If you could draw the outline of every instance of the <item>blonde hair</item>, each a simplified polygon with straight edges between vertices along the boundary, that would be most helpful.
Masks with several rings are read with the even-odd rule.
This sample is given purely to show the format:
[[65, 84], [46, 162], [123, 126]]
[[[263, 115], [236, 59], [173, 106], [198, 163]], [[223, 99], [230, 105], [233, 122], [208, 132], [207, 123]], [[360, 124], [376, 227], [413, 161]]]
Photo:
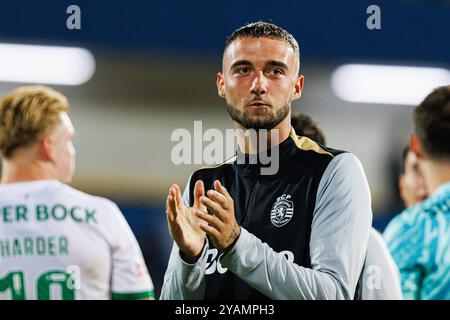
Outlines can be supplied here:
[[0, 99], [0, 151], [3, 157], [7, 158], [11, 156], [15, 149], [32, 144], [49, 134], [54, 127], [59, 122], [60, 112], [69, 112], [69, 104], [66, 97], [60, 93], [50, 88], [43, 86], [24, 86], [16, 89], [4, 97]]

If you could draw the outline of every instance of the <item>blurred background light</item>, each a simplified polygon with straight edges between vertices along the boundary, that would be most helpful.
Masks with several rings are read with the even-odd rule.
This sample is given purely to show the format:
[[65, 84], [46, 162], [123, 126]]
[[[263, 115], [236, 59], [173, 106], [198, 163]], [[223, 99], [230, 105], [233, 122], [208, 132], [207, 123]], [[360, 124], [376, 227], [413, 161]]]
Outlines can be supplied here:
[[95, 60], [92, 54], [86, 49], [75, 47], [65, 47], [0, 43], [0, 81], [9, 82], [34, 83], [65, 85], [73, 86], [80, 85], [88, 81], [94, 73], [95, 69]]
[[331, 82], [334, 93], [340, 98], [346, 101], [361, 103], [395, 104], [406, 105], [417, 105], [434, 89], [441, 86], [450, 84], [450, 71], [442, 68], [415, 67], [409, 66], [351, 64], [347, 64], [337, 68], [333, 73], [331, 77]]

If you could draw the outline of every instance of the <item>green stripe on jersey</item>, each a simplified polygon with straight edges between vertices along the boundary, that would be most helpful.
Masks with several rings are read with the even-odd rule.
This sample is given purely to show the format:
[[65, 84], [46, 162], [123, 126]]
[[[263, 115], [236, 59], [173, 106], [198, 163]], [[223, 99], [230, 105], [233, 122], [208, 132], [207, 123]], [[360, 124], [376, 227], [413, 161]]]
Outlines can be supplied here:
[[112, 300], [133, 300], [149, 298], [148, 299], [154, 298], [154, 291], [142, 291], [144, 292], [128, 293], [120, 293], [112, 292]]

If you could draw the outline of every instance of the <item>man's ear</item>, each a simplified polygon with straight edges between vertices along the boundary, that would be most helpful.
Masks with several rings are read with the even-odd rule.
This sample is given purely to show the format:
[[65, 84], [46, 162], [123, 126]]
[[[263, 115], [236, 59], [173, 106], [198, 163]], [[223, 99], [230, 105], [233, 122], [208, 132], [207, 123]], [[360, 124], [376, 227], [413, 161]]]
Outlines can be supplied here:
[[39, 155], [40, 158], [46, 161], [54, 161], [55, 156], [54, 158], [53, 150], [54, 140], [50, 137], [44, 137], [37, 142], [37, 148]]
[[298, 76], [294, 86], [293, 100], [299, 99], [301, 97], [302, 89], [303, 91], [304, 81], [304, 77], [305, 76], [301, 75], [299, 76]]
[[223, 76], [221, 72], [218, 72], [217, 77], [216, 84], [218, 92], [218, 95], [223, 98], [225, 98], [224, 81]]
[[416, 157], [420, 159], [424, 158], [424, 155], [421, 143], [419, 138], [415, 133], [411, 135], [410, 140], [410, 150], [415, 153]]
[[403, 197], [404, 187], [405, 189], [404, 184], [404, 178], [405, 180], [404, 174], [400, 174], [398, 177], [398, 186], [401, 197], [402, 195]]

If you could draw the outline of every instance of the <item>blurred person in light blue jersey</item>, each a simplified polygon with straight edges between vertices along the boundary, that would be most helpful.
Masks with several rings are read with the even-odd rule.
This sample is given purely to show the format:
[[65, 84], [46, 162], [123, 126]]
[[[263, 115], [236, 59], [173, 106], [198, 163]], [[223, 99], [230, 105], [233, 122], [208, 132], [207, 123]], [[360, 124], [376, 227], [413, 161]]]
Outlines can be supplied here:
[[404, 211], [391, 221], [384, 234], [388, 247], [400, 269], [403, 294], [406, 299], [450, 299], [450, 85], [435, 90], [414, 110], [415, 133], [411, 136], [410, 147], [417, 157], [420, 170], [424, 180], [425, 186], [430, 195], [426, 200]]
[[[366, 261], [363, 270], [362, 281], [359, 285], [360, 287], [362, 300], [401, 300], [402, 296], [399, 271], [380, 233], [372, 227], [369, 232], [369, 237]], [[318, 126], [309, 115], [301, 113], [293, 113], [291, 120], [292, 127], [298, 135], [307, 137], [325, 146], [326, 140], [322, 130]], [[405, 187], [404, 190], [411, 190]], [[410, 187], [410, 184], [405, 185]], [[408, 166], [408, 173], [410, 172]]]

